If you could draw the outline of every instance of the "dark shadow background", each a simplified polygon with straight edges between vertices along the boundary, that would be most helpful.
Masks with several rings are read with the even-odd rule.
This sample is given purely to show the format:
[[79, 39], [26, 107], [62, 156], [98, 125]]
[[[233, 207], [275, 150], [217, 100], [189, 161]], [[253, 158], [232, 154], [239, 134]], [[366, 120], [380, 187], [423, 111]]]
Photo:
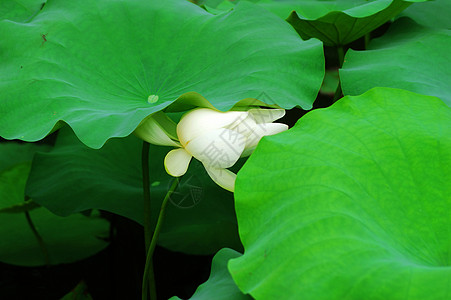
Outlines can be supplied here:
[[[141, 286], [144, 263], [145, 263], [144, 234], [142, 226], [130, 220], [116, 215], [106, 214], [106, 217], [112, 221], [113, 234], [110, 245], [103, 251], [85, 260], [76, 263], [47, 267], [21, 267], [0, 263], [0, 299], [5, 300], [42, 299], [59, 299], [69, 292], [82, 280], [86, 282], [89, 292], [94, 300], [113, 299], [141, 299]], [[158, 296], [161, 299], [167, 299], [175, 295], [184, 298], [189, 298], [194, 292], [198, 285], [206, 281], [209, 275], [212, 256], [196, 256], [173, 252], [157, 246], [154, 256], [154, 264]]]

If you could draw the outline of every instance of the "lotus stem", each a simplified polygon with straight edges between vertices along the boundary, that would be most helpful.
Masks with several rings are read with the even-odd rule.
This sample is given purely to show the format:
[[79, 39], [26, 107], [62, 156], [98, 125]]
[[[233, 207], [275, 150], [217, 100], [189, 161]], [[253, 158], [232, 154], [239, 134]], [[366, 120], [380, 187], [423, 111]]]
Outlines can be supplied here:
[[47, 267], [51, 266], [50, 265], [50, 261], [47, 248], [42, 238], [36, 228], [34, 224], [28, 211], [24, 211], [28, 224], [30, 227], [33, 233], [36, 238], [40, 248], [43, 254], [44, 260]]
[[157, 222], [151, 241], [150, 245], [147, 251], [146, 262], [143, 276], [142, 287], [142, 300], [147, 300], [148, 288], [150, 287], [151, 300], [156, 300], [156, 287], [154, 277], [152, 259], [153, 261], [153, 255], [159, 235], [163, 222], [168, 201], [173, 192], [175, 191], [179, 183], [179, 178], [176, 177], [166, 195], [162, 203], [159, 214]]

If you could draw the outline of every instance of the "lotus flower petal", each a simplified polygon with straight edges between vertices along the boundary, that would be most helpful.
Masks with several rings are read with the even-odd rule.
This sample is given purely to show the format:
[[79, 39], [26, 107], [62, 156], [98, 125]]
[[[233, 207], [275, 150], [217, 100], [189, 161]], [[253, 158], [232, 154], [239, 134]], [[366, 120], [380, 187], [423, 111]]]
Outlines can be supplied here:
[[168, 174], [175, 177], [179, 177], [185, 174], [187, 170], [192, 157], [184, 148], [179, 148], [170, 151], [166, 156], [164, 160], [165, 169]]
[[156, 120], [152, 117], [148, 117], [135, 129], [134, 134], [138, 137], [145, 141], [155, 145], [172, 146], [178, 147], [181, 145], [176, 142], [172, 140], [168, 134]]
[[220, 112], [205, 108], [199, 108], [191, 111], [183, 116], [177, 126], [177, 135], [182, 145], [185, 146], [192, 140], [211, 131], [228, 126], [242, 119], [247, 116], [247, 112], [232, 111], [226, 112]]
[[254, 119], [251, 115], [248, 115], [247, 117], [237, 124], [233, 124], [234, 126], [232, 127], [230, 126], [227, 128], [236, 131], [241, 134], [247, 138], [252, 135], [253, 131], [254, 131], [257, 124]]
[[235, 131], [223, 128], [213, 130], [194, 139], [187, 144], [185, 148], [189, 153], [204, 164], [219, 168], [227, 168], [234, 165], [241, 155], [245, 147], [246, 139], [243, 135]]
[[285, 115], [285, 110], [283, 109], [251, 109], [247, 112], [253, 117], [257, 124], [268, 123], [270, 123], [281, 118]]
[[235, 174], [229, 170], [221, 168], [216, 168], [211, 166], [205, 165], [204, 166], [207, 172], [213, 181], [221, 187], [231, 192], [234, 192], [236, 176], [236, 174]]
[[250, 155], [252, 153], [263, 136], [267, 136], [272, 135], [288, 130], [288, 126], [286, 124], [276, 123], [267, 123], [263, 124], [257, 124], [251, 136], [248, 137], [246, 141], [245, 149], [240, 157], [245, 157]]

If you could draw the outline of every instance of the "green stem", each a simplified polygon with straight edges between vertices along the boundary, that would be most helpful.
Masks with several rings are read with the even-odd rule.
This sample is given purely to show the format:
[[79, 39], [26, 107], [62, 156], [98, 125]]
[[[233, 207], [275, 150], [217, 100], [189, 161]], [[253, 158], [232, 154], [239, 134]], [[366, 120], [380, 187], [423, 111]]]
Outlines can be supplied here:
[[[147, 141], [143, 141], [141, 163], [142, 161], [142, 169], [143, 191], [143, 200], [144, 204], [143, 208], [144, 212], [144, 223], [143, 221], [144, 231], [145, 248], [146, 254], [150, 246], [151, 238], [153, 233], [151, 219], [151, 210], [150, 187], [149, 162], [149, 157], [150, 145]], [[153, 274], [153, 266], [151, 265], [150, 267], [152, 271], [152, 276], [149, 277], [149, 285], [154, 285]]]
[[366, 35], [365, 33], [364, 40], [364, 48], [365, 50], [368, 49], [368, 46], [371, 39], [371, 33], [367, 33]]
[[148, 282], [150, 287], [151, 300], [156, 300], [156, 289], [154, 277], [153, 272], [153, 266], [152, 262], [153, 258], [153, 254], [155, 249], [158, 238], [163, 222], [168, 201], [173, 192], [175, 191], [179, 183], [179, 178], [175, 178], [173, 182], [162, 203], [159, 214], [156, 226], [152, 237], [150, 246], [147, 251], [146, 263], [144, 271], [142, 285], [142, 300], [147, 300]]
[[338, 58], [339, 68], [341, 68], [343, 64], [344, 60], [344, 55], [345, 55], [343, 46], [338, 46], [337, 50]]
[[144, 229], [146, 253], [150, 244], [152, 233], [151, 214], [150, 191], [150, 187], [149, 164], [149, 153], [150, 143], [143, 141], [142, 152], [142, 176], [143, 184], [144, 216]]
[[32, 231], [35, 236], [43, 254], [46, 266], [50, 266], [50, 261], [47, 249], [45, 244], [42, 238], [36, 228], [34, 224], [28, 211], [25, 211], [25, 215], [28, 223]]
[[343, 96], [342, 95], [341, 81], [339, 79], [338, 85], [333, 98], [333, 103], [334, 103]]
[[[342, 66], [344, 61], [344, 59], [345, 54], [343, 46], [339, 46], [337, 48], [337, 52], [338, 58], [339, 70]], [[342, 94], [341, 84], [341, 80], [339, 79], [338, 85], [333, 98], [333, 102], [335, 102], [339, 99], [341, 98]]]

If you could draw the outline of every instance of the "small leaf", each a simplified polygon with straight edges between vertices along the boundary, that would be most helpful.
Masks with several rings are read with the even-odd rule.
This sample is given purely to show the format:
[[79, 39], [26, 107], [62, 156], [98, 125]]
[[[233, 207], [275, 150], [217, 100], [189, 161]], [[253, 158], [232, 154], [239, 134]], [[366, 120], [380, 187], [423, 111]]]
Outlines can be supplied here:
[[81, 281], [73, 290], [60, 299], [61, 300], [92, 300], [92, 298], [90, 294], [88, 293], [88, 289], [86, 283], [83, 281]]
[[[251, 299], [253, 298], [242, 293], [235, 284], [228, 270], [227, 265], [229, 260], [241, 256], [241, 254], [231, 249], [224, 248], [217, 252], [212, 261], [211, 272], [209, 279], [198, 287], [190, 300], [209, 300], [213, 299], [218, 300], [242, 300]], [[169, 300], [181, 300], [177, 297], [173, 297]]]

